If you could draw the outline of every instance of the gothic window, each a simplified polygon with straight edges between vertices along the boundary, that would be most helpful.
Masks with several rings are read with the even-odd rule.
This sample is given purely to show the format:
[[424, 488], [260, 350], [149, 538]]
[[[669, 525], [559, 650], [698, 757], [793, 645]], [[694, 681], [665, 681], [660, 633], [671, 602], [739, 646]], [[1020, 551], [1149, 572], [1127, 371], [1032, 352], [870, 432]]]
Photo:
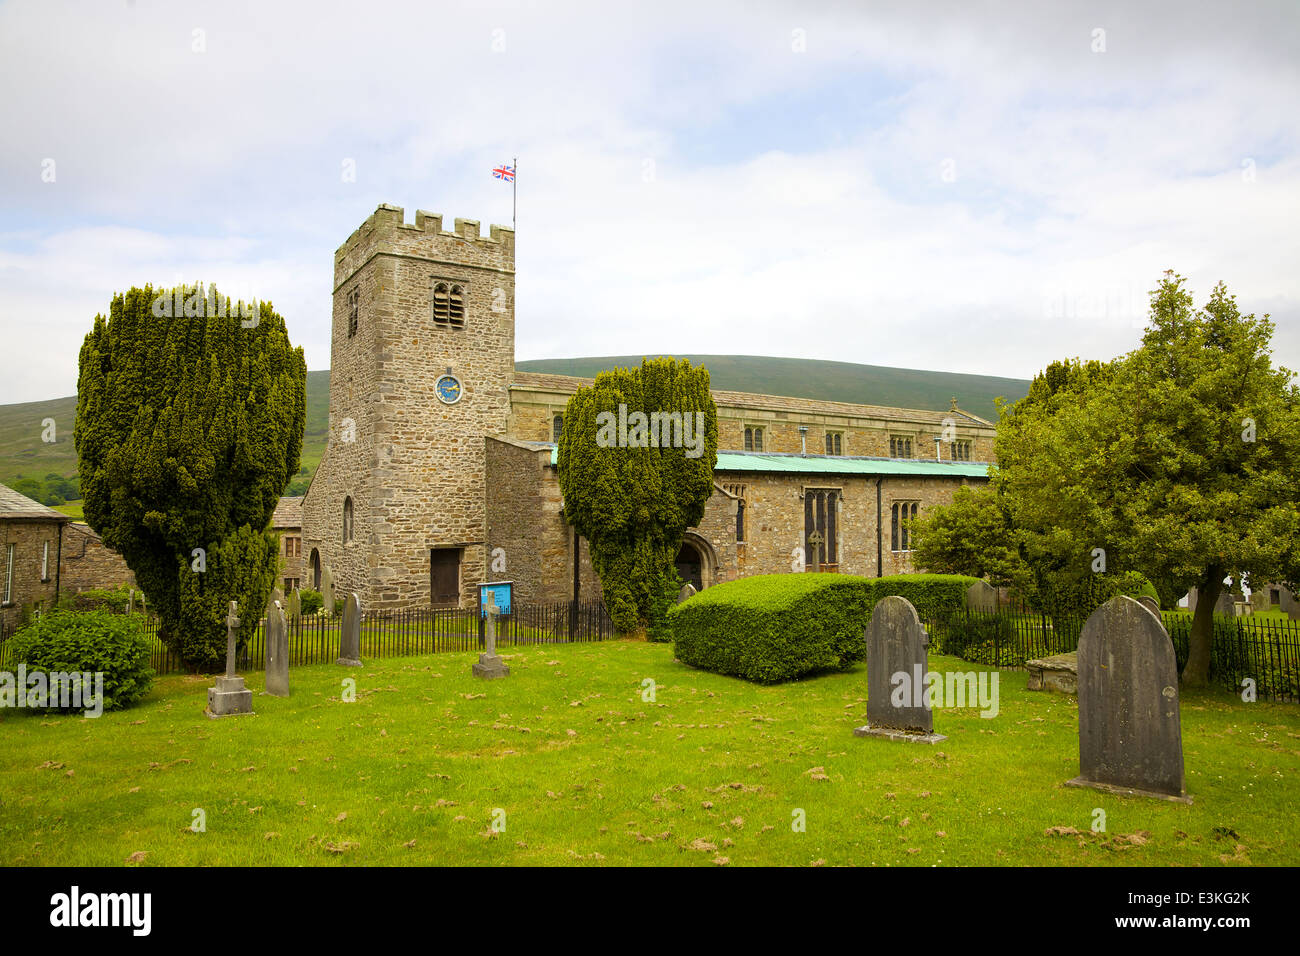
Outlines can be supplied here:
[[894, 435], [890, 437], [890, 458], [913, 458], [911, 437]]
[[350, 496], [345, 498], [343, 509], [343, 541], [345, 544], [353, 541], [353, 504]]
[[804, 538], [805, 546], [805, 571], [835, 571], [838, 564], [838, 504], [841, 494], [839, 489], [806, 488], [804, 492], [805, 522]]
[[357, 334], [359, 318], [359, 302], [360, 292], [359, 288], [355, 288], [349, 293], [348, 300], [348, 308], [349, 312], [348, 325], [348, 338], [354, 337]]
[[744, 451], [763, 452], [763, 428], [754, 426], [746, 426], [744, 430]]
[[552, 439], [555, 443], [559, 443], [563, 428], [563, 422], [564, 418], [563, 414], [557, 414], [553, 416], [552, 431], [553, 435]]
[[955, 441], [951, 443], [951, 458], [956, 461], [965, 460], [971, 460], [972, 450], [972, 443], [969, 441]]
[[746, 485], [742, 484], [729, 483], [722, 486], [726, 491], [737, 499], [736, 534], [736, 543], [744, 543], [745, 538]]
[[891, 550], [898, 552], [904, 552], [912, 550], [908, 522], [916, 518], [919, 510], [919, 502], [911, 501], [894, 502], [891, 508]]
[[836, 432], [827, 432], [825, 436], [826, 450], [827, 455], [839, 456], [843, 454], [842, 447], [842, 433]]

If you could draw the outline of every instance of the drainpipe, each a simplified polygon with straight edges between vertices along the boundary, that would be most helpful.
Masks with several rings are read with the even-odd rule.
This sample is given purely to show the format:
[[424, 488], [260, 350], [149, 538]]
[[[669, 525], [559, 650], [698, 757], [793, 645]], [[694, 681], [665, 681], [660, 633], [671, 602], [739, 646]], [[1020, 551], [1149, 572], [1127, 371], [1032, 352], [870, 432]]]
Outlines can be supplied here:
[[876, 513], [877, 535], [877, 578], [883, 577], [883, 539], [882, 516], [882, 487], [883, 477], [878, 477], [876, 481]]

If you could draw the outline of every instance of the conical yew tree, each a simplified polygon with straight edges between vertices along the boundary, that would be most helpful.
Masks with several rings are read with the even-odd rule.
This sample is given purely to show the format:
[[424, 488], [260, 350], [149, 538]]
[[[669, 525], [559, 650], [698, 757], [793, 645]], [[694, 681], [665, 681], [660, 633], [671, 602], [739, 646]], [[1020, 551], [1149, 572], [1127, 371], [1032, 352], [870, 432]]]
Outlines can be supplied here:
[[163, 291], [147, 285], [114, 296], [107, 317], [98, 314], [80, 352], [75, 438], [86, 520], [127, 563], [161, 621], [160, 638], [192, 669], [215, 669], [225, 659], [225, 613], [230, 599], [241, 607], [240, 643], [250, 638], [275, 581], [279, 544], [268, 526], [277, 501], [299, 466], [305, 420], [305, 362], [302, 349], [291, 347], [283, 318], [267, 303], [235, 304], [200, 286]]

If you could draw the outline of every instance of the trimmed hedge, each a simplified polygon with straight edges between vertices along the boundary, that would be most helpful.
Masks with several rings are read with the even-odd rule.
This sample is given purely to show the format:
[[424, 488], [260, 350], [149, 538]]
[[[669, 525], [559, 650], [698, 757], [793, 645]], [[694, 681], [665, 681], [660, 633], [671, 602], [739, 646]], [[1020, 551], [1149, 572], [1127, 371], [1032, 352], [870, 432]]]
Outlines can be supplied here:
[[864, 631], [876, 603], [885, 596], [898, 595], [911, 601], [923, 617], [962, 606], [966, 591], [976, 579], [963, 576], [922, 574], [875, 578], [828, 573], [793, 573], [749, 577], [711, 587], [670, 610], [668, 620], [673, 632], [677, 659], [690, 666], [766, 684], [796, 679], [817, 672], [848, 669], [865, 657]]
[[17, 632], [10, 640], [14, 665], [25, 664], [27, 673], [40, 672], [85, 672], [103, 674], [103, 708], [108, 711], [123, 708], [136, 702], [148, 691], [153, 679], [150, 663], [150, 642], [145, 633], [141, 617], [102, 611], [55, 611]]

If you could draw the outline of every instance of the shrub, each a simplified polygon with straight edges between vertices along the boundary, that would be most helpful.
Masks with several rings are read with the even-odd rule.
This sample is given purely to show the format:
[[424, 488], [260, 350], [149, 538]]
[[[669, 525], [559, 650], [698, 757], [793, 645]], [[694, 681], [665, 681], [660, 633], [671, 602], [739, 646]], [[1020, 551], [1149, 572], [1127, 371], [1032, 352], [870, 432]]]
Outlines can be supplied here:
[[323, 597], [319, 591], [308, 589], [300, 589], [301, 613], [304, 615], [309, 615], [317, 613], [323, 607]]
[[676, 655], [684, 664], [718, 673], [738, 676], [759, 683], [775, 683], [822, 671], [847, 669], [865, 656], [863, 631], [872, 607], [872, 579], [829, 573], [759, 575], [710, 587], [683, 604], [670, 608], [668, 619], [674, 635]]
[[[119, 614], [123, 614], [130, 599], [130, 589], [124, 586], [110, 589], [88, 589], [74, 594], [66, 593], [59, 598], [58, 608], [62, 610], [77, 611], [107, 611]], [[144, 600], [142, 591], [136, 590], [136, 606], [138, 611], [143, 605]]]
[[664, 575], [663, 588], [658, 600], [651, 607], [649, 622], [647, 628], [647, 639], [652, 642], [673, 642], [672, 620], [667, 614], [676, 604], [681, 590], [685, 582], [681, 581], [676, 571], [670, 575]]
[[966, 591], [979, 579], [971, 576], [921, 573], [917, 574], [897, 575], [871, 579], [873, 586], [873, 606], [886, 596], [896, 595], [909, 600], [915, 607], [922, 620], [929, 620], [964, 608]]
[[25, 664], [28, 674], [35, 672], [85, 672], [103, 674], [103, 709], [108, 710], [125, 708], [139, 700], [149, 690], [153, 677], [149, 664], [150, 646], [141, 618], [103, 611], [78, 612], [59, 610], [51, 613], [16, 633], [10, 641], [14, 662]]

